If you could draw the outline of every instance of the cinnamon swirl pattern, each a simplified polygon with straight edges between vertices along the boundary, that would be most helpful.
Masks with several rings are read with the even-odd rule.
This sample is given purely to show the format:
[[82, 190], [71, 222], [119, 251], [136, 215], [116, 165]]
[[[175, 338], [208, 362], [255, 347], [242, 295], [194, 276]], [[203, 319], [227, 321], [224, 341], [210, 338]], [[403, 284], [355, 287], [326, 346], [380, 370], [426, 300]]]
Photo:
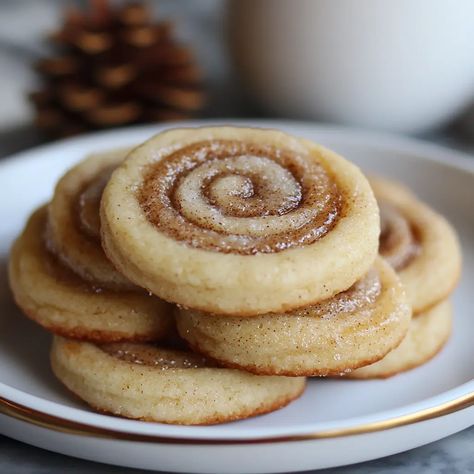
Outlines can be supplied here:
[[229, 317], [182, 309], [177, 310], [177, 324], [179, 333], [193, 349], [227, 366], [239, 368], [258, 374], [294, 375], [341, 375], [381, 359], [401, 342], [407, 332], [411, 317], [411, 312], [403, 290], [395, 273], [380, 257], [368, 273], [348, 290], [320, 303], [283, 314], [269, 314], [246, 318]]
[[422, 313], [446, 299], [456, 285], [461, 271], [461, 252], [456, 233], [446, 219], [420, 201], [408, 190], [401, 185], [385, 179], [377, 178], [370, 181], [380, 206], [381, 218], [380, 254], [388, 260], [396, 270], [406, 290], [415, 314]]
[[59, 181], [48, 209], [48, 246], [58, 257], [62, 262], [85, 280], [104, 288], [119, 290], [136, 288], [129, 280], [116, 270], [106, 256], [102, 248], [100, 240], [100, 228], [99, 205], [103, 190], [112, 172], [123, 160], [131, 149], [119, 149], [93, 155], [82, 161], [67, 172]]
[[124, 417], [158, 422], [189, 425], [222, 423], [270, 412], [282, 407], [301, 395], [305, 386], [305, 378], [258, 376], [232, 369], [219, 368], [202, 357], [188, 352], [166, 349], [148, 344], [117, 343], [100, 346], [56, 337], [53, 343], [51, 354], [52, 369], [60, 381], [70, 390], [96, 409]]
[[279, 131], [226, 127], [179, 129], [163, 132], [131, 152], [127, 160], [113, 174], [105, 189], [101, 205], [101, 230], [104, 249], [115, 266], [132, 281], [168, 301], [196, 309], [232, 315], [248, 316], [273, 311], [285, 311], [320, 301], [345, 290], [369, 270], [376, 256], [379, 228], [378, 209], [368, 182], [356, 167], [334, 153], [306, 140], [297, 139]]
[[143, 341], [156, 340], [166, 337], [172, 328], [172, 312], [169, 305], [163, 301], [145, 294], [132, 291], [119, 292], [102, 288], [84, 280], [73, 272], [48, 250], [45, 241], [45, 232], [47, 221], [47, 209], [43, 206], [31, 216], [23, 232], [15, 243], [10, 253], [9, 270], [9, 281], [16, 301], [25, 314], [51, 332], [75, 338], [101, 342], [106, 341], [133, 340]]

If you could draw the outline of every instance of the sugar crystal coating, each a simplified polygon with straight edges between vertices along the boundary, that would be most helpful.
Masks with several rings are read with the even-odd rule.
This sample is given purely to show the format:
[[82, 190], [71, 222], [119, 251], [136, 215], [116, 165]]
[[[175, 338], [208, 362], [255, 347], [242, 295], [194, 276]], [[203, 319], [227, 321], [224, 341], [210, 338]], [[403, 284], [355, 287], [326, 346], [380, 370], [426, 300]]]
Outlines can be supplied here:
[[192, 369], [214, 366], [203, 357], [193, 353], [175, 350], [160, 348], [151, 344], [142, 344], [122, 342], [118, 343], [102, 344], [101, 349], [110, 355], [119, 359], [133, 364], [157, 367], [162, 370], [175, 369]]
[[310, 155], [263, 145], [225, 140], [195, 143], [174, 151], [160, 160], [149, 165], [143, 185], [138, 189], [138, 199], [149, 221], [165, 233], [194, 247], [229, 253], [251, 254], [276, 252], [297, 246], [310, 244], [322, 237], [335, 225], [341, 213], [341, 196], [333, 179], [320, 163]]

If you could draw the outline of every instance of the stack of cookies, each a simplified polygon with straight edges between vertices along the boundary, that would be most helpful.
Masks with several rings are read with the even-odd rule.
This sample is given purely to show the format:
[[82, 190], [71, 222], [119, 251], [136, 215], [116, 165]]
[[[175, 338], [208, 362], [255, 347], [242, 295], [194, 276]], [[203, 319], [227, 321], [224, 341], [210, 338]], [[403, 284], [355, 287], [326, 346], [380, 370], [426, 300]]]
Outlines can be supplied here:
[[34, 213], [11, 251], [10, 282], [16, 301], [28, 316], [55, 334], [51, 354], [52, 369], [65, 386], [96, 409], [126, 417], [180, 424], [206, 424], [230, 421], [272, 411], [289, 403], [304, 391], [306, 376], [384, 377], [421, 364], [440, 349], [449, 335], [451, 318], [448, 296], [459, 275], [460, 257], [456, 236], [447, 222], [398, 185], [377, 179], [370, 184], [359, 169], [338, 155], [311, 142], [278, 131], [227, 127], [167, 130], [132, 150], [119, 150], [90, 157], [69, 171], [58, 183], [51, 202]]
[[461, 253], [456, 233], [448, 222], [444, 218], [418, 199], [414, 194], [400, 184], [385, 179], [377, 178], [370, 181], [380, 207], [381, 223], [380, 245], [379, 252], [396, 271], [404, 287], [412, 310], [413, 316], [408, 333], [398, 348], [377, 363], [359, 369], [351, 373], [350, 377], [359, 378], [388, 377], [418, 366], [429, 360], [437, 354], [447, 341], [451, 332], [452, 318], [452, 309], [449, 297], [457, 283], [461, 270]]

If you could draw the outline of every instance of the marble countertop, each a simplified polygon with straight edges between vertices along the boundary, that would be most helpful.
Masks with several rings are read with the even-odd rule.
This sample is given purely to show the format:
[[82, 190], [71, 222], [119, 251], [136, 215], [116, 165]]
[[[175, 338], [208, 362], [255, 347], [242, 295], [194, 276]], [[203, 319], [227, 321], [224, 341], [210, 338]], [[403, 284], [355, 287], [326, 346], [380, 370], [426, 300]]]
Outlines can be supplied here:
[[[28, 37], [33, 38], [56, 22], [59, 0], [40, 0], [36, 2], [3, 0], [0, 9], [0, 61], [4, 66], [0, 80], [0, 98], [2, 105], [0, 112], [0, 157], [35, 145], [41, 141], [28, 122], [32, 114], [24, 102], [24, 93], [32, 84], [29, 61], [41, 52], [32, 40], [28, 42]], [[223, 4], [220, 0], [202, 0], [198, 2], [163, 0], [159, 2], [159, 11], [165, 17], [179, 20], [179, 26], [184, 33], [183, 37], [192, 37], [199, 57], [206, 70], [212, 72], [210, 84], [212, 91], [212, 101], [205, 115], [212, 117], [247, 117], [260, 115], [238, 90], [222, 45], [221, 19]], [[456, 474], [474, 473], [474, 427], [426, 446], [382, 459], [342, 468], [318, 471], [322, 473], [361, 474], [379, 473]], [[146, 472], [139, 470], [114, 467], [76, 459], [35, 448], [5, 437], [0, 436], [0, 474], [56, 474], [109, 473], [126, 474]], [[462, 142], [452, 130], [424, 137], [431, 140], [440, 141], [448, 145], [474, 152], [474, 142]], [[26, 30], [21, 26], [34, 16], [36, 29], [28, 28], [28, 36], [14, 33]], [[31, 14], [31, 7], [34, 3], [37, 13]]]

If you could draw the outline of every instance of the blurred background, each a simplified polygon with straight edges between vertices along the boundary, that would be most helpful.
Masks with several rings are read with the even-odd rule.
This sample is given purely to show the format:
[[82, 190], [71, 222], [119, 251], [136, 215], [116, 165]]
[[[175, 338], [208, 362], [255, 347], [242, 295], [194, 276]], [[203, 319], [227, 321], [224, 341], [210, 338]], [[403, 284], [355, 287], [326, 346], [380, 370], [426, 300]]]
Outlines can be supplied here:
[[169, 121], [190, 118], [292, 118], [410, 134], [449, 143], [472, 150], [474, 146], [474, 2], [470, 0], [400, 0], [396, 2], [327, 0], [152, 0], [145, 2], [90, 0], [1, 0], [0, 8], [0, 151], [3, 155], [34, 144], [91, 131], [140, 123]]

